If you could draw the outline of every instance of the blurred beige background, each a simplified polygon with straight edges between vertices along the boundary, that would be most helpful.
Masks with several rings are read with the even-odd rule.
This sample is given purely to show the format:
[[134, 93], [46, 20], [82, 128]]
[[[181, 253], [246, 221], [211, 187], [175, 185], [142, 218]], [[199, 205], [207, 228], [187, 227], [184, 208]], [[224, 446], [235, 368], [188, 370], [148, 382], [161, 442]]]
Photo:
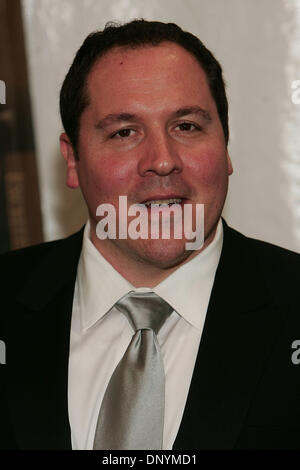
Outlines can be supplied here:
[[37, 154], [44, 233], [47, 241], [64, 236], [81, 227], [87, 216], [79, 190], [71, 191], [65, 187], [65, 172], [63, 160], [59, 153], [58, 137], [62, 130], [58, 108], [60, 86], [77, 50], [88, 33], [103, 28], [106, 22], [112, 20], [126, 21], [137, 17], [178, 23], [181, 27], [195, 33], [211, 49], [223, 66], [229, 99], [231, 134], [229, 147], [234, 169], [224, 215], [228, 223], [244, 233], [300, 252], [300, 105], [292, 102], [292, 81], [300, 79], [300, 0], [153, 0], [146, 2], [139, 0], [23, 0], [22, 3]]

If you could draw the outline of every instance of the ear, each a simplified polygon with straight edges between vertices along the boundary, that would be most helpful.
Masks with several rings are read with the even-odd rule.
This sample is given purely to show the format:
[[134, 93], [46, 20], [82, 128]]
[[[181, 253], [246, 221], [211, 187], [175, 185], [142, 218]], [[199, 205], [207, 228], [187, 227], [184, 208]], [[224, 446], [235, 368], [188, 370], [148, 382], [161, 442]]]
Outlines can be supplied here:
[[69, 138], [65, 132], [60, 135], [60, 147], [61, 153], [65, 161], [67, 166], [67, 170], [66, 185], [70, 188], [75, 188], [79, 187], [79, 180], [77, 170], [77, 161], [73, 147]]
[[227, 156], [227, 160], [228, 170], [228, 175], [231, 175], [233, 172], [233, 168], [230, 156], [229, 155], [228, 151], [226, 152]]

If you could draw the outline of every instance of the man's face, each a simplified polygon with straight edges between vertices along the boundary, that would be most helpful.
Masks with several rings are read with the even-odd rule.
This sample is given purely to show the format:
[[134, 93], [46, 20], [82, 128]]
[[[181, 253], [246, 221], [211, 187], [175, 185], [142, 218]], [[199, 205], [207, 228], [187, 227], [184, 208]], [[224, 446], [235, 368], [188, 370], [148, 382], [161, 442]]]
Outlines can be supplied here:
[[[182, 199], [181, 206], [188, 204], [204, 204], [205, 235], [206, 245], [212, 238], [227, 194], [228, 176], [232, 170], [216, 105], [210, 92], [205, 73], [194, 57], [183, 48], [171, 42], [166, 42], [156, 46], [148, 46], [135, 49], [125, 48], [113, 48], [94, 65], [88, 77], [87, 88], [90, 103], [81, 115], [78, 151], [79, 160], [75, 160], [71, 145], [62, 144], [62, 151], [68, 163], [68, 185], [72, 187], [80, 186], [88, 207], [92, 223], [92, 239], [96, 245], [95, 227], [100, 218], [96, 216], [96, 208], [103, 203], [110, 203], [118, 209], [119, 195], [127, 196], [128, 206], [153, 200]], [[185, 250], [186, 238], [181, 239], [159, 240], [144, 239], [106, 240], [101, 242], [102, 248], [138, 261], [166, 268], [178, 264], [192, 254]]]

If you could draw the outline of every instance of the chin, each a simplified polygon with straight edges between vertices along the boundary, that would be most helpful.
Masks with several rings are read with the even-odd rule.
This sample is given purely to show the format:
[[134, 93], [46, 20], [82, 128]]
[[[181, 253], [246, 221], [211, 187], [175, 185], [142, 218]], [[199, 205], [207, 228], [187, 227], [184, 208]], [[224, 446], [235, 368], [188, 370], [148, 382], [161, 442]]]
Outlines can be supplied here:
[[139, 258], [144, 262], [146, 262], [161, 269], [165, 269], [173, 267], [179, 264], [183, 261], [188, 258], [192, 251], [187, 251], [185, 247], [185, 240], [147, 240], [140, 248], [137, 253]]

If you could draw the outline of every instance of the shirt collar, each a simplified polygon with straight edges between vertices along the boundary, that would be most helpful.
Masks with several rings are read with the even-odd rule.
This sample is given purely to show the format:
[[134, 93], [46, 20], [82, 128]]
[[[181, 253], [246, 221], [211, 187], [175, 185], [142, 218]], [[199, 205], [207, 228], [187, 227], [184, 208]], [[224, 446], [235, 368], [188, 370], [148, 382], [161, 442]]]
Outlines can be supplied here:
[[86, 330], [103, 317], [121, 297], [131, 291], [152, 291], [158, 294], [173, 307], [176, 312], [197, 328], [201, 328], [204, 320], [214, 279], [222, 248], [223, 236], [223, 226], [220, 218], [213, 241], [201, 252], [190, 261], [184, 264], [154, 288], [136, 288], [119, 273], [113, 267], [94, 246], [90, 238], [90, 222], [88, 221], [84, 230], [82, 249], [78, 267], [77, 276], [78, 301], [79, 305], [81, 329]]
[[78, 297], [81, 321], [81, 328], [85, 330], [91, 326], [106, 314], [121, 297], [130, 291], [134, 290], [134, 286], [130, 283], [120, 274], [114, 268], [95, 247], [92, 242], [90, 236], [90, 221], [88, 221], [84, 229], [82, 249], [77, 272], [78, 290]]
[[218, 223], [215, 235], [212, 241], [207, 247], [191, 260], [184, 264], [153, 289], [156, 293], [169, 303], [184, 319], [197, 328], [202, 329], [203, 326], [213, 284], [222, 249], [223, 241], [223, 226], [221, 218]]

